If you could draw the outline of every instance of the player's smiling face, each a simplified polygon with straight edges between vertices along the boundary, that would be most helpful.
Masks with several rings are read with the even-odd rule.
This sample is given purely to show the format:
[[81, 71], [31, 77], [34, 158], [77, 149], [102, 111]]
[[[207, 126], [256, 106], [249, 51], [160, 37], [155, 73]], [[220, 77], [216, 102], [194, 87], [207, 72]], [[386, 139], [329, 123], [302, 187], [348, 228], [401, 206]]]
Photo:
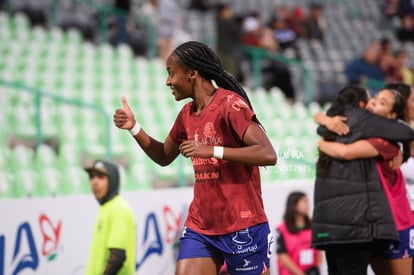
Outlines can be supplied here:
[[166, 64], [167, 68], [168, 76], [166, 81], [166, 85], [170, 87], [174, 96], [177, 101], [187, 98], [191, 97], [193, 86], [194, 81], [190, 77], [190, 70], [187, 68], [179, 61], [177, 55], [171, 54], [167, 60]]

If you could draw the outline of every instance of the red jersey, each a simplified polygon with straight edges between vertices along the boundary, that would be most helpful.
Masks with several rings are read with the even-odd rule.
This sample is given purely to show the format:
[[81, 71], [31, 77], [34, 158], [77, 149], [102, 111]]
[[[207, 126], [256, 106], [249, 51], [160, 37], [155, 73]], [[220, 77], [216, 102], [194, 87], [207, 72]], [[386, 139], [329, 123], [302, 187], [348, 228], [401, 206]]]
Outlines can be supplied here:
[[397, 178], [395, 170], [389, 165], [389, 161], [393, 159], [394, 157], [398, 155], [399, 148], [397, 145], [393, 144], [388, 141], [381, 138], [370, 138], [366, 140], [377, 150], [379, 154], [379, 158], [377, 158], [378, 163], [381, 167], [381, 170], [389, 185], [393, 185]]
[[401, 231], [408, 229], [414, 224], [414, 217], [409, 202], [404, 177], [399, 169], [394, 169], [390, 167], [389, 163], [398, 153], [399, 147], [387, 141], [380, 138], [371, 138], [367, 141], [373, 146], [374, 146], [379, 153], [381, 157], [376, 160], [376, 164], [378, 173], [386, 196], [389, 204], [398, 230]]
[[[185, 225], [195, 231], [207, 235], [220, 235], [229, 233], [267, 221], [262, 199], [259, 167], [223, 160], [213, 158], [191, 158], [195, 174], [194, 197], [190, 205]], [[243, 138], [245, 132], [255, 116], [244, 99], [234, 92], [220, 88], [219, 87], [209, 104], [200, 114], [195, 114], [195, 104], [190, 102], [183, 106], [169, 134], [178, 146], [183, 140], [195, 140], [203, 144], [214, 146], [235, 147], [244, 147]]]

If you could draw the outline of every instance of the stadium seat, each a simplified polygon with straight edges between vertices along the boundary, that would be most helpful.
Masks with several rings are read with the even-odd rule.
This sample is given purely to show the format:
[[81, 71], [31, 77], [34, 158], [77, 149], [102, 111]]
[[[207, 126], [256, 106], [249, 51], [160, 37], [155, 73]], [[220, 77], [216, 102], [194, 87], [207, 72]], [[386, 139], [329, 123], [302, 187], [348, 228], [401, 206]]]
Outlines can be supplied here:
[[86, 194], [90, 194], [92, 193], [91, 188], [89, 182], [88, 174], [81, 167], [77, 166], [69, 166], [64, 169], [63, 172], [65, 176], [64, 181], [64, 185], [65, 185], [64, 189], [68, 190], [68, 193], [72, 195]]
[[42, 169], [51, 168], [57, 168], [58, 166], [58, 159], [56, 151], [51, 147], [45, 144], [41, 144], [36, 148], [35, 152], [34, 156], [35, 156], [36, 167], [40, 172]]
[[0, 198], [4, 199], [5, 198], [12, 198], [16, 197], [15, 190], [15, 178], [14, 180], [15, 175], [9, 171], [1, 169], [0, 170]]

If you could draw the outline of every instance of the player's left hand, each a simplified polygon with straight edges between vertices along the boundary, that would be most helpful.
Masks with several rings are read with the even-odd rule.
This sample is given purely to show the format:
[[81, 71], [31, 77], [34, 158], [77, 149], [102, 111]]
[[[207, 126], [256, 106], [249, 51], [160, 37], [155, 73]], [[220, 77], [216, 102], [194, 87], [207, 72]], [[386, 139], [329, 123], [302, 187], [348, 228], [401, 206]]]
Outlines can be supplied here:
[[181, 154], [185, 157], [194, 157], [205, 158], [209, 158], [213, 156], [213, 146], [209, 146], [193, 140], [185, 140], [187, 141], [183, 141], [179, 147]]

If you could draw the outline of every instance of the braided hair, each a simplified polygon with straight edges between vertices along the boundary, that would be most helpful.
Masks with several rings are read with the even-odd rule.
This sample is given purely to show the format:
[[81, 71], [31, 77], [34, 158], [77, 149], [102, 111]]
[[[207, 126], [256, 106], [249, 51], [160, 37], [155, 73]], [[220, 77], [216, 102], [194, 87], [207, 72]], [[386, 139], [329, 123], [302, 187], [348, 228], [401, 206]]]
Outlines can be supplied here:
[[230, 90], [235, 92], [245, 99], [252, 111], [253, 108], [246, 92], [233, 76], [225, 71], [218, 57], [213, 50], [203, 43], [195, 41], [189, 41], [178, 46], [173, 52], [178, 58], [183, 65], [189, 68], [197, 70], [202, 77], [208, 80], [214, 80], [217, 85], [225, 89]]

